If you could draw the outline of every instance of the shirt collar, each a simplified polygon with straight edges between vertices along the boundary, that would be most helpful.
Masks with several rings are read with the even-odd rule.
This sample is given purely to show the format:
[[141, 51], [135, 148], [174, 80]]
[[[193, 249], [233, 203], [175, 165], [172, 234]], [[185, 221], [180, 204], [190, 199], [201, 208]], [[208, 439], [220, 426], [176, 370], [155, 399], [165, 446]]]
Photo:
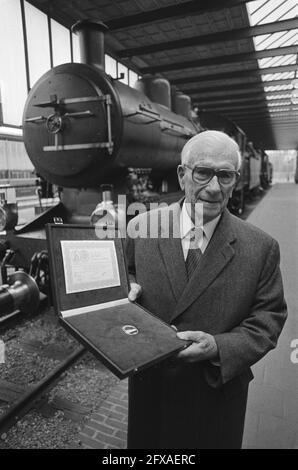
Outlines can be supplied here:
[[[194, 225], [187, 211], [185, 202], [184, 200], [183, 204], [180, 217], [180, 229], [181, 237], [182, 239], [186, 237], [194, 226]], [[221, 214], [214, 219], [199, 227], [200, 228], [202, 229], [208, 241], [208, 243], [211, 239], [218, 223], [221, 216]]]

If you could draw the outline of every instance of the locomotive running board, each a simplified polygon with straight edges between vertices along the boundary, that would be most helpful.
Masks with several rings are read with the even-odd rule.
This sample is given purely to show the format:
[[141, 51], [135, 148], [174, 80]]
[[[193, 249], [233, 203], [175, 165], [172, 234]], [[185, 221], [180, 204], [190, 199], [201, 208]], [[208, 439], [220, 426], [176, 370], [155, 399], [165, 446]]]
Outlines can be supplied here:
[[96, 143], [76, 144], [66, 145], [48, 146], [44, 146], [43, 149], [45, 151], [59, 151], [78, 150], [96, 148], [110, 148], [111, 144], [108, 142], [103, 142], [101, 143]]
[[19, 227], [15, 227], [14, 232], [16, 234], [20, 234], [41, 229], [44, 229], [45, 224], [53, 221], [53, 217], [60, 217], [65, 220], [67, 214], [66, 210], [62, 202], [59, 203], [52, 207], [48, 209], [44, 212], [38, 215], [32, 220], [26, 224]]

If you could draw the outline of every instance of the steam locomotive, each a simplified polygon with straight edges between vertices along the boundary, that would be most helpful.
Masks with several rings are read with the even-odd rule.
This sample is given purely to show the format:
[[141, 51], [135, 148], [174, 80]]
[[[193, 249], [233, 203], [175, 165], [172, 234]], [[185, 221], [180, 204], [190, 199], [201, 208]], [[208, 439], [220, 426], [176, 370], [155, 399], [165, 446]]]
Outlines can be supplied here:
[[73, 30], [79, 37], [82, 63], [69, 63], [58, 66], [45, 73], [32, 88], [26, 101], [23, 118], [23, 137], [27, 152], [38, 174], [46, 181], [60, 187], [60, 202], [25, 225], [8, 232], [0, 241], [0, 258], [11, 251], [10, 263], [34, 273], [41, 290], [47, 285], [47, 269], [45, 259], [46, 241], [44, 225], [55, 220], [76, 224], [89, 223], [99, 204], [113, 205], [110, 193], [99, 188], [103, 184], [112, 183], [117, 194], [126, 194], [129, 201], [136, 200], [148, 202], [157, 200], [160, 193], [170, 193], [178, 190], [176, 168], [179, 163], [181, 150], [188, 139], [205, 129], [218, 129], [228, 133], [238, 142], [243, 158], [241, 177], [236, 188], [231, 209], [239, 213], [243, 210], [245, 193], [260, 185], [263, 162], [261, 152], [255, 151], [243, 132], [232, 122], [222, 117], [204, 113], [193, 116], [190, 98], [183, 94], [172, 91], [168, 81], [160, 77], [146, 77], [139, 79], [134, 89], [107, 75], [104, 70], [104, 39], [105, 25], [100, 22], [84, 20], [74, 24]]

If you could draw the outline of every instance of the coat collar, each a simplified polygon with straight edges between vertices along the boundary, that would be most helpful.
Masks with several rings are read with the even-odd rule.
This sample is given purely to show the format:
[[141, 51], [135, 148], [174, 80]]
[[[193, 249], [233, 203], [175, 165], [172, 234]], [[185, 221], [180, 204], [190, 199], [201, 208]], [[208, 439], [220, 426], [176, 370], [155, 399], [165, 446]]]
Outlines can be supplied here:
[[173, 294], [177, 303], [181, 296], [187, 283], [187, 276], [181, 241], [180, 228], [180, 217], [183, 200], [180, 201], [169, 206], [167, 211], [169, 215], [169, 222], [168, 226], [169, 228], [167, 231], [167, 225], [161, 227], [159, 242], [159, 246], [161, 254], [168, 277], [171, 284]]
[[[182, 239], [187, 236], [194, 226], [194, 224], [189, 215], [186, 208], [185, 200], [184, 199], [182, 206], [181, 216], [180, 223], [181, 239]], [[199, 225], [203, 232], [204, 230], [204, 235], [208, 241], [208, 243], [211, 239], [218, 223], [220, 218], [220, 214], [219, 216], [203, 225]]]
[[233, 229], [232, 218], [229, 212], [225, 209], [200, 263], [189, 282], [187, 281], [187, 277], [180, 236], [175, 235], [180, 232], [180, 213], [183, 200], [170, 206], [172, 217], [170, 217], [170, 238], [163, 237], [163, 231], [161, 230], [159, 241], [159, 246], [167, 274], [170, 281], [173, 293], [177, 303], [176, 308], [170, 320], [172, 321], [190, 306], [195, 300], [199, 298], [208, 287], [218, 276], [225, 267], [234, 256], [234, 251], [232, 244], [237, 237]]

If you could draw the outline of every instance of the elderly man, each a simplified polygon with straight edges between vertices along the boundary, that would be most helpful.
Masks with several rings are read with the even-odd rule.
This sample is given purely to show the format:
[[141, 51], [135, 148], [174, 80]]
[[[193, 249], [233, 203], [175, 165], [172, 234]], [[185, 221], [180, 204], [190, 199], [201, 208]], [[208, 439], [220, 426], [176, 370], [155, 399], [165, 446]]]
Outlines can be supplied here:
[[188, 140], [182, 152], [182, 161], [178, 168], [178, 178], [186, 198], [172, 206], [143, 214], [132, 220], [129, 228], [130, 232], [134, 224], [150, 226], [148, 222], [155, 215], [154, 220], [170, 220], [169, 236], [165, 236], [164, 227], [158, 222], [157, 236], [151, 237], [127, 238], [127, 258], [131, 284], [130, 300], [136, 300], [151, 312], [176, 328], [179, 337], [193, 342], [177, 355], [135, 375], [129, 382], [129, 409], [128, 448], [187, 448], [198, 449], [241, 448], [247, 398], [248, 386], [253, 377], [250, 367], [275, 346], [286, 318], [286, 308], [279, 265], [279, 244], [268, 235], [255, 227], [232, 216], [226, 207], [238, 177], [241, 160], [237, 144], [225, 134], [217, 131], [205, 131]]

